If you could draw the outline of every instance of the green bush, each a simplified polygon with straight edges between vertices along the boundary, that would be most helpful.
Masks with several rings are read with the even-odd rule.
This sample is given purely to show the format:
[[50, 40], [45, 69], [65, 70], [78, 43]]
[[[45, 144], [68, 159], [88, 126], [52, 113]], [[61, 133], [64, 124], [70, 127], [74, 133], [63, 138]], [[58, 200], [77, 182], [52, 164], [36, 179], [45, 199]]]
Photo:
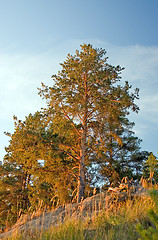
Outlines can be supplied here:
[[155, 190], [154, 190], [150, 192], [150, 195], [156, 206], [148, 211], [148, 216], [151, 222], [151, 226], [149, 226], [146, 230], [144, 227], [140, 222], [136, 227], [136, 228], [139, 233], [141, 237], [139, 240], [158, 240], [158, 192]]

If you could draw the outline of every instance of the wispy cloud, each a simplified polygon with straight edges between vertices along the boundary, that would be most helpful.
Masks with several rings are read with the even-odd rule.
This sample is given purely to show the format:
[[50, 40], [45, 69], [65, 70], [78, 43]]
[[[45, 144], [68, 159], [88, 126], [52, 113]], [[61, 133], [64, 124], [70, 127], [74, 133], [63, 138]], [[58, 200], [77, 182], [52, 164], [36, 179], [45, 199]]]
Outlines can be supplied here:
[[40, 85], [41, 81], [49, 81], [51, 74], [51, 67], [54, 71], [55, 66], [54, 59], [51, 59], [50, 56], [46, 56], [42, 55], [30, 56], [24, 55], [14, 56], [10, 56], [0, 55], [0, 79], [1, 83], [0, 96], [1, 101], [0, 103], [1, 113], [0, 119], [6, 119], [11, 115], [15, 114], [21, 117], [26, 115], [30, 112], [34, 111], [38, 107], [41, 105], [41, 101], [37, 94], [38, 93], [37, 89]]
[[4, 131], [8, 131], [13, 132], [14, 130], [13, 120], [12, 118], [14, 114], [20, 119], [24, 119], [29, 113], [33, 113], [38, 110], [46, 104], [38, 95], [37, 87], [40, 87], [42, 81], [48, 83], [46, 82], [50, 82], [50, 78], [52, 73], [57, 71], [57, 63], [54, 58], [49, 55], [50, 54], [42, 53], [33, 56], [25, 54], [9, 54], [0, 54], [0, 80], [1, 84], [0, 93], [0, 109], [1, 113], [0, 118], [0, 159], [5, 154], [4, 147], [8, 145], [8, 138], [4, 135]]

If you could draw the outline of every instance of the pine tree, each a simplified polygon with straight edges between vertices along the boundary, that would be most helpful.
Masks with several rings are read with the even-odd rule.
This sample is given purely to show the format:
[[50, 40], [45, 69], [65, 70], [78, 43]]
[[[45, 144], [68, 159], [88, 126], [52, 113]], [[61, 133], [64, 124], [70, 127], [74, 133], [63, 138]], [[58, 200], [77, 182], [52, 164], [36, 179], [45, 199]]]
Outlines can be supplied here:
[[0, 204], [0, 227], [7, 228], [11, 226], [16, 222], [19, 217], [19, 213], [22, 208], [22, 207], [21, 203], [24, 196], [22, 192], [22, 175], [21, 168], [17, 167], [16, 163], [5, 162], [1, 167], [0, 172]]
[[[26, 212], [30, 206], [29, 193], [29, 188], [32, 184], [32, 178], [34, 171], [35, 173], [35, 168], [39, 167], [38, 161], [40, 158], [40, 154], [39, 150], [41, 146], [41, 141], [37, 149], [37, 139], [38, 133], [36, 132], [37, 126], [35, 130], [35, 118], [37, 120], [37, 115], [39, 118], [39, 113], [36, 113], [34, 119], [31, 114], [27, 117], [25, 121], [23, 122], [19, 120], [14, 115], [14, 120], [15, 130], [13, 134], [5, 133], [6, 135], [10, 137], [9, 145], [6, 149], [6, 154], [4, 157], [4, 162], [3, 166], [4, 172], [1, 179], [1, 184], [5, 187], [6, 191], [3, 192], [2, 196], [3, 202], [7, 206], [3, 206], [3, 210], [8, 212], [12, 217], [12, 221], [10, 218], [10, 224], [13, 224], [15, 220], [19, 218], [21, 214]], [[8, 215], [6, 218], [8, 222]]]
[[149, 180], [152, 185], [153, 181], [157, 182], [158, 180], [158, 158], [157, 160], [156, 156], [154, 156], [152, 152], [151, 152], [146, 161], [144, 164], [144, 171], [143, 175], [146, 177], [148, 177], [148, 182]]
[[[74, 142], [75, 137], [71, 131], [72, 126], [69, 127], [67, 122], [61, 121], [62, 120], [54, 116], [53, 123], [45, 112], [36, 112], [35, 114], [31, 114], [22, 121], [14, 117], [15, 130], [13, 134], [6, 133], [10, 138], [10, 144], [6, 149], [7, 153], [4, 159], [4, 166], [15, 166], [8, 174], [14, 178], [16, 176], [18, 186], [15, 186], [15, 190], [19, 192], [17, 203], [13, 205], [18, 206], [16, 214], [17, 216], [19, 211], [22, 213], [30, 209], [30, 211], [36, 210], [40, 203], [40, 207], [45, 206], [48, 208], [54, 205], [66, 203], [74, 197], [73, 193], [76, 187], [77, 178], [75, 174], [76, 172], [76, 162], [71, 159], [71, 151], [69, 151], [63, 147], [63, 141], [65, 145]], [[66, 129], [67, 134], [69, 134], [69, 142], [65, 140], [66, 133], [63, 135]], [[58, 136], [60, 132], [60, 137]]]
[[[78, 201], [79, 203], [84, 196], [86, 168], [91, 160], [91, 163], [96, 155], [95, 161], [101, 159], [106, 162], [106, 159], [102, 157], [109, 149], [108, 143], [114, 140], [118, 142], [121, 147], [122, 143], [117, 131], [122, 128], [122, 119], [128, 115], [130, 109], [137, 112], [138, 108], [134, 102], [135, 98], [138, 98], [138, 89], [133, 93], [130, 92], [131, 87], [126, 80], [124, 86], [119, 85], [118, 83], [121, 79], [120, 74], [123, 69], [119, 66], [115, 67], [107, 63], [107, 58], [104, 57], [106, 52], [102, 49], [95, 49], [89, 44], [85, 44], [81, 46], [81, 51], [76, 51], [76, 54], [73, 56], [69, 54], [63, 64], [61, 64], [62, 70], [58, 72], [58, 75], [52, 75], [53, 83], [53, 87], [49, 87], [42, 84], [42, 88], [39, 93], [43, 98], [47, 99], [48, 108], [55, 112], [59, 113], [72, 124], [73, 127], [78, 136], [79, 155], [75, 153], [74, 147], [72, 151], [78, 163], [79, 170], [78, 175]], [[109, 166], [113, 163], [109, 161]], [[114, 153], [110, 152], [111, 156]]]

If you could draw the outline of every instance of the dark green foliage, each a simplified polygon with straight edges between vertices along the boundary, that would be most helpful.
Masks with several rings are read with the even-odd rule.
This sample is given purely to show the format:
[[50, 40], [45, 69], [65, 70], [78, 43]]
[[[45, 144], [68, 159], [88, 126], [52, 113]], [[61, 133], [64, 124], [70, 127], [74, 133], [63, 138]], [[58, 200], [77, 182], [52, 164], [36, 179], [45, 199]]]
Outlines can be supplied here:
[[130, 179], [132, 178], [135, 179], [140, 179], [142, 175], [143, 167], [143, 163], [147, 158], [149, 153], [145, 151], [141, 151], [140, 146], [141, 140], [137, 137], [135, 136], [133, 131], [132, 130], [134, 123], [130, 123], [127, 119], [123, 119], [122, 122], [123, 125], [121, 130], [116, 130], [118, 135], [120, 138], [122, 142], [121, 146], [117, 141], [111, 140], [111, 143], [108, 144], [108, 149], [105, 153], [104, 155], [104, 159], [106, 159], [106, 162], [102, 162], [101, 165], [101, 173], [104, 178], [114, 185], [118, 183], [122, 178], [126, 176]]
[[155, 207], [148, 212], [148, 216], [151, 222], [151, 224], [154, 226], [151, 226], [146, 229], [140, 224], [138, 224], [136, 228], [137, 228], [137, 230], [142, 238], [139, 239], [142, 240], [158, 240], [158, 192], [156, 191], [152, 191], [151, 190], [150, 195], [155, 204]]

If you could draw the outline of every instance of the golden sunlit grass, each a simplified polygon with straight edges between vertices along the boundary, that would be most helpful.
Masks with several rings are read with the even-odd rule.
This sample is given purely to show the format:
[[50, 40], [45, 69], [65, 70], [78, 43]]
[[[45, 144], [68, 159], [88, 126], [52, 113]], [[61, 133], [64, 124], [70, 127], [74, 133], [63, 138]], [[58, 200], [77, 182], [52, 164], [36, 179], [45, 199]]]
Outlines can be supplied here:
[[124, 202], [118, 202], [110, 203], [104, 208], [98, 212], [95, 206], [97, 204], [93, 201], [91, 201], [92, 216], [89, 213], [87, 208], [87, 215], [81, 207], [80, 210], [80, 215], [77, 211], [76, 215], [67, 212], [67, 215], [64, 222], [59, 221], [55, 226], [52, 224], [49, 229], [46, 229], [44, 218], [38, 221], [41, 221], [40, 226], [41, 226], [40, 231], [35, 226], [33, 229], [33, 223], [31, 228], [26, 229], [18, 234], [18, 228], [14, 236], [3, 239], [16, 240], [34, 240], [32, 239], [41, 240], [89, 240], [93, 239], [98, 240], [137, 240], [139, 236], [135, 228], [136, 224], [140, 223], [147, 227], [149, 224], [149, 220], [147, 216], [147, 213], [150, 208], [153, 207], [153, 202], [149, 197], [146, 196], [142, 197], [137, 197], [132, 200], [128, 200]]

